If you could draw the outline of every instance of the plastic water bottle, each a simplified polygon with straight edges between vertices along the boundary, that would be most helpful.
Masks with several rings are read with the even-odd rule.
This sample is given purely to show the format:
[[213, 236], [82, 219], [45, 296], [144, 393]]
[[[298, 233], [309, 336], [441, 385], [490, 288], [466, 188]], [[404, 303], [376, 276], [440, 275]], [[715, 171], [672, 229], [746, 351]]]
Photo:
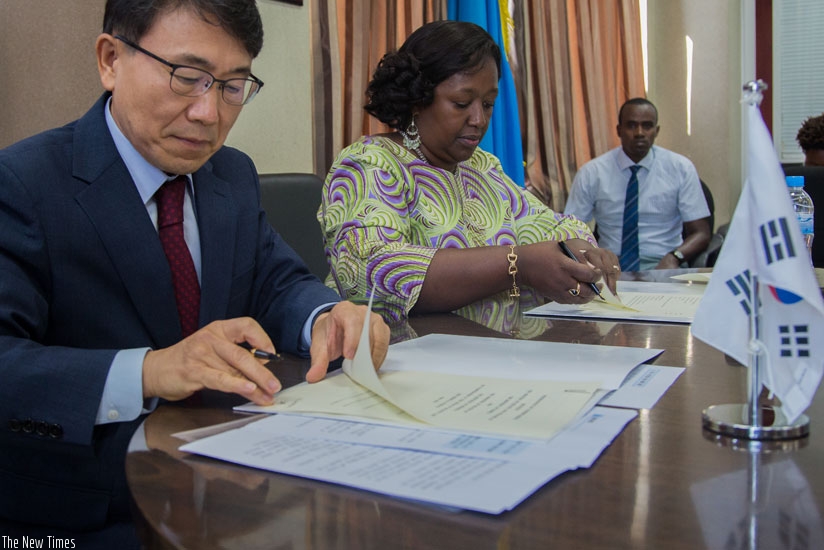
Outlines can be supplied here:
[[799, 223], [806, 247], [811, 259], [812, 249], [812, 244], [814, 236], [814, 206], [811, 198], [808, 193], [804, 190], [804, 176], [786, 176], [786, 182], [789, 189], [790, 197]]

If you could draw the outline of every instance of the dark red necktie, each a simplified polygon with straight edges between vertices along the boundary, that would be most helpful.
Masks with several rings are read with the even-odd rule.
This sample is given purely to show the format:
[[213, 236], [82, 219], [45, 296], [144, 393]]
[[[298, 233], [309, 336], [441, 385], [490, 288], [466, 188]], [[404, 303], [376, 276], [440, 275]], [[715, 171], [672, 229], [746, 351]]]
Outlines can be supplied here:
[[166, 182], [155, 194], [157, 209], [159, 236], [166, 256], [170, 266], [177, 307], [184, 339], [197, 330], [200, 304], [200, 289], [196, 271], [190, 252], [184, 239], [183, 222], [183, 204], [188, 180], [187, 176], [179, 176], [174, 179]]

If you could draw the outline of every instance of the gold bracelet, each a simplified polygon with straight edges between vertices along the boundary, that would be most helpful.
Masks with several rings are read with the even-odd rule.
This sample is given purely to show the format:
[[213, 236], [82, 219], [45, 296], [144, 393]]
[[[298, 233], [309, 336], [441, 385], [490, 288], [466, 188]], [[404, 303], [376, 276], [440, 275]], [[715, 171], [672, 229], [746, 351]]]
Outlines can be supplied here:
[[516, 263], [518, 258], [517, 254], [515, 252], [515, 244], [510, 244], [510, 253], [506, 256], [509, 263], [508, 272], [512, 277], [512, 288], [510, 291], [510, 297], [520, 297], [520, 290], [517, 285], [516, 278], [518, 271]]

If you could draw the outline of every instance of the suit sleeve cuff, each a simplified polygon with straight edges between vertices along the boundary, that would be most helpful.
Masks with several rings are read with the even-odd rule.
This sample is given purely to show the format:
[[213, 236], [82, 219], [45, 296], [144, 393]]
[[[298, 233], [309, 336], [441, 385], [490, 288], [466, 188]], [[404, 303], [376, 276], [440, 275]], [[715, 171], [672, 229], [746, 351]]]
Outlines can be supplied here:
[[306, 321], [303, 328], [299, 350], [304, 353], [308, 352], [311, 346], [311, 335], [313, 326], [316, 319], [321, 313], [331, 310], [338, 302], [330, 302], [317, 307], [309, 316]]
[[127, 422], [135, 419], [143, 413], [150, 412], [157, 406], [157, 399], [148, 400], [144, 407], [142, 376], [144, 358], [150, 348], [120, 350], [114, 357], [108, 373], [96, 418], [95, 425], [117, 422]]

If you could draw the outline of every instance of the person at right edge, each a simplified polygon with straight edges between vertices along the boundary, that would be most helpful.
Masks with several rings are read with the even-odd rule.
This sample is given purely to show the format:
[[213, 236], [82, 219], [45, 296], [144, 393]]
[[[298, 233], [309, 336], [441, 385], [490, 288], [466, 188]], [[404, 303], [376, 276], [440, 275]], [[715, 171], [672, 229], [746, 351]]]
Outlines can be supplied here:
[[[711, 237], [710, 214], [695, 166], [685, 157], [653, 144], [659, 132], [657, 108], [645, 98], [633, 98], [624, 103], [619, 112], [617, 132], [622, 144], [583, 165], [574, 178], [565, 212], [588, 222], [594, 218], [600, 246], [613, 250], [621, 259], [621, 269], [629, 271], [686, 267], [687, 263], [706, 249]], [[629, 205], [635, 207], [634, 215], [629, 215]]]
[[808, 117], [802, 124], [797, 133], [797, 140], [805, 156], [804, 163], [805, 166], [817, 166], [824, 167], [824, 113], [819, 115]]
[[[603, 278], [614, 292], [619, 270], [616, 256], [608, 250], [597, 248], [591, 232], [582, 221], [553, 212], [530, 193], [517, 186], [503, 171], [499, 159], [477, 147], [486, 132], [498, 92], [501, 50], [487, 32], [472, 22], [438, 21], [424, 25], [411, 34], [398, 51], [385, 54], [368, 85], [366, 111], [395, 130], [385, 134], [363, 137], [340, 152], [328, 174], [318, 215], [324, 235], [332, 279], [343, 297], [363, 302], [375, 284], [375, 308], [390, 322], [405, 318], [409, 313], [450, 312], [499, 293], [519, 296], [521, 287], [560, 302], [579, 304], [592, 300], [596, 293], [587, 285]], [[557, 241], [565, 241], [580, 263], [565, 256]]]

